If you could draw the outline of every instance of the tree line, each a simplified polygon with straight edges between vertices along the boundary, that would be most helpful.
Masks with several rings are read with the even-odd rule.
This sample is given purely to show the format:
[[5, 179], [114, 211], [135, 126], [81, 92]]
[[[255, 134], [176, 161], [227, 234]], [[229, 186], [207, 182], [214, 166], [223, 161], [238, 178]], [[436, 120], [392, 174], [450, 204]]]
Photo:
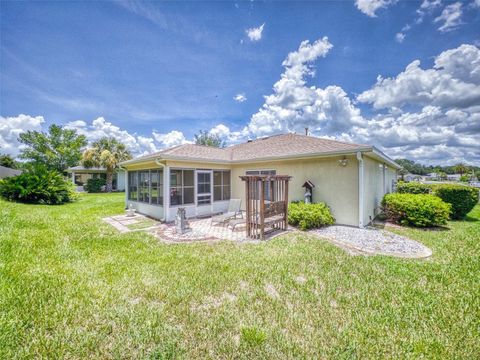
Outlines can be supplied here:
[[[113, 176], [120, 162], [132, 159], [132, 154], [125, 144], [112, 137], [103, 137], [89, 145], [85, 135], [78, 134], [76, 130], [53, 124], [44, 132], [31, 130], [20, 134], [18, 140], [22, 144], [18, 160], [7, 154], [0, 154], [0, 165], [15, 169], [22, 169], [34, 172], [37, 170], [57, 172], [65, 176], [67, 168], [76, 166], [80, 164], [87, 168], [101, 167], [106, 169], [106, 192], [112, 191]], [[199, 145], [218, 147], [225, 147], [225, 142], [218, 135], [202, 130], [195, 137], [195, 143]]]

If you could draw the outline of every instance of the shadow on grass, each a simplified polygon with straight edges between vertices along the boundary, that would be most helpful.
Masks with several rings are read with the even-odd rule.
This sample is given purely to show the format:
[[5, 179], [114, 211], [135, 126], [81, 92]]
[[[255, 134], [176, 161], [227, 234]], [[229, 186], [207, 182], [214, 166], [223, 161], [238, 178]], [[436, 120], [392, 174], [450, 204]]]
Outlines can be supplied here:
[[[476, 222], [480, 221], [478, 218], [472, 217], [467, 215], [463, 220], [465, 221], [470, 222]], [[462, 220], [458, 220], [458, 221], [462, 221]]]

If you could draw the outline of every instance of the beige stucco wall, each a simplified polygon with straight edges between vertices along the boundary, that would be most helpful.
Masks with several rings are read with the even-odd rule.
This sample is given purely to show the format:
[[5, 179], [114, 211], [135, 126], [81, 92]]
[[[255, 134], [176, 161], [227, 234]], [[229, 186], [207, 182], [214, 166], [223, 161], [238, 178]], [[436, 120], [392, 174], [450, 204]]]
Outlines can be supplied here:
[[290, 175], [293, 177], [289, 185], [289, 201], [304, 200], [304, 189], [302, 186], [306, 180], [312, 181], [315, 185], [313, 192], [313, 201], [318, 202], [322, 201], [327, 203], [330, 207], [337, 223], [348, 225], [358, 226], [358, 162], [354, 156], [349, 156], [347, 167], [340, 166], [338, 162], [342, 157], [332, 157], [319, 159], [297, 160], [281, 161], [258, 163], [247, 165], [236, 165], [232, 166], [232, 197], [244, 199], [245, 193], [244, 184], [239, 177], [245, 174], [245, 170], [268, 169], [275, 169], [278, 175]]
[[366, 225], [371, 222], [378, 213], [379, 212], [380, 204], [384, 194], [383, 185], [383, 167], [382, 163], [364, 156], [364, 215], [363, 224]]
[[[248, 164], [228, 164], [170, 161], [164, 163], [171, 168], [210, 169], [228, 169], [232, 170], [231, 183], [231, 198], [245, 199], [244, 184], [239, 177], [245, 174], [246, 170], [274, 169], [278, 175], [291, 175], [292, 179], [289, 185], [289, 201], [304, 200], [304, 194], [303, 183], [308, 179], [316, 185], [313, 194], [313, 202], [323, 201], [330, 207], [337, 223], [355, 226], [359, 226], [359, 163], [355, 156], [347, 156], [348, 162], [346, 167], [340, 166], [338, 161], [344, 157], [331, 157], [312, 159], [303, 159], [252, 163]], [[390, 167], [386, 167], [384, 184], [382, 162], [364, 155], [364, 225], [368, 224], [378, 213], [380, 203], [385, 192], [392, 192], [392, 180], [396, 180], [396, 170]], [[150, 169], [161, 168], [153, 160], [140, 164], [125, 166], [128, 170]], [[190, 216], [196, 216], [195, 205], [189, 205], [188, 209]], [[175, 207], [169, 208], [167, 212], [169, 220], [174, 214]]]
[[381, 211], [381, 202], [385, 193], [389, 193], [392, 192], [392, 180], [396, 181], [397, 176], [396, 173], [396, 169], [385, 165], [385, 181], [384, 183], [383, 167], [383, 163], [371, 158], [364, 156], [364, 195], [365, 193], [364, 202], [364, 225], [366, 225], [372, 221]]

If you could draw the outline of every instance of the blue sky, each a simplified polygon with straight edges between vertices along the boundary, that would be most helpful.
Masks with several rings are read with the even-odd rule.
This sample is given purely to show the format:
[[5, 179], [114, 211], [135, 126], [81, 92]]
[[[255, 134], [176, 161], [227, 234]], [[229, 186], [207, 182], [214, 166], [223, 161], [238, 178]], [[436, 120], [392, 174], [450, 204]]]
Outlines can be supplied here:
[[[162, 147], [192, 140], [194, 134], [202, 129], [214, 131], [231, 143], [257, 136], [289, 131], [301, 131], [308, 125], [314, 135], [375, 144], [394, 157], [404, 155], [426, 162], [480, 161], [478, 146], [480, 127], [479, 77], [480, 1], [450, 2], [441, 1], [407, 2], [384, 0], [360, 0], [356, 2], [135, 2], [1, 2], [1, 34], [0, 151], [18, 153], [17, 133], [30, 129], [46, 129], [51, 122], [73, 127], [93, 140], [103, 134], [117, 137], [127, 142], [135, 153], [154, 151]], [[450, 91], [465, 91], [466, 101], [460, 93], [458, 104], [444, 97]], [[411, 77], [401, 76], [415, 59], [421, 61]], [[297, 64], [281, 65], [291, 52], [301, 57]], [[445, 54], [448, 70], [435, 66], [436, 59]], [[311, 58], [302, 58], [301, 42], [309, 41], [302, 49], [314, 52]], [[409, 94], [405, 99], [384, 99], [385, 94]], [[297, 74], [287, 85], [279, 84], [282, 76], [290, 80], [288, 70]], [[423, 76], [425, 80], [419, 87], [414, 78]], [[378, 75], [391, 82], [377, 83]], [[458, 66], [469, 76], [458, 75]], [[446, 82], [450, 83], [441, 91], [436, 90]]]

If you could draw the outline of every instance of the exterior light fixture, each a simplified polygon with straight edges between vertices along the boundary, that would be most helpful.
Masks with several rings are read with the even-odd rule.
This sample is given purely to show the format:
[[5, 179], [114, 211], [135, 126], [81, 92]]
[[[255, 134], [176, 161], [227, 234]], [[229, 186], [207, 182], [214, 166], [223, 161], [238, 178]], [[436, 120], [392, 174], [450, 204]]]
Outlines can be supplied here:
[[339, 165], [343, 167], [346, 167], [348, 163], [348, 160], [345, 155], [342, 159], [338, 160]]

